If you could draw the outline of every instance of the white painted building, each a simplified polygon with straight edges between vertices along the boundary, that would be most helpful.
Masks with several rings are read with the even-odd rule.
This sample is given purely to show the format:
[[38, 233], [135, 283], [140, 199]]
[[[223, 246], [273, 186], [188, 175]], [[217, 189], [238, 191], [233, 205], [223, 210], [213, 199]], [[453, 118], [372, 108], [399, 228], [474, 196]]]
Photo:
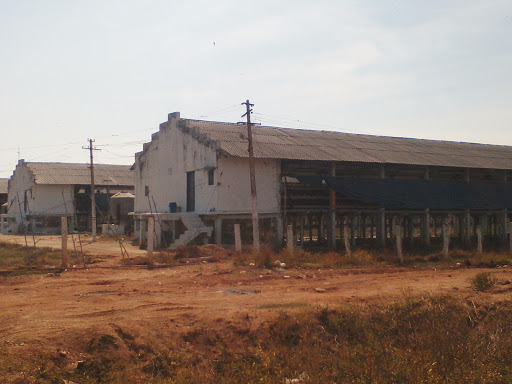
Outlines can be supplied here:
[[[60, 231], [60, 218], [67, 215], [70, 219], [71, 226], [80, 229], [90, 229], [90, 168], [88, 164], [57, 163], [46, 163], [26, 162], [20, 159], [9, 182], [8, 189], [8, 212], [1, 217], [2, 227], [2, 233], [21, 233], [23, 229], [37, 233], [52, 233]], [[133, 191], [133, 173], [128, 166], [99, 164], [95, 166], [96, 203], [98, 207], [99, 224], [103, 223], [101, 213], [108, 212], [109, 196], [120, 191]]]
[[[420, 240], [429, 245], [431, 237], [436, 238], [442, 221], [451, 221], [461, 243], [467, 244], [479, 224], [489, 239], [504, 238], [512, 209], [512, 147], [478, 144], [363, 135], [324, 131], [315, 131], [259, 126], [253, 126], [253, 136], [258, 205], [262, 237], [267, 242], [271, 236], [279, 244], [283, 239], [283, 228], [293, 227], [293, 236], [299, 243], [335, 247], [349, 229], [352, 244], [369, 241], [383, 246], [392, 239], [392, 228], [398, 222], [402, 223], [411, 244]], [[251, 203], [247, 129], [245, 124], [238, 124], [182, 119], [179, 113], [172, 113], [135, 157], [135, 231], [142, 244], [149, 232], [160, 245], [175, 247], [193, 240], [211, 241], [212, 232], [216, 243], [233, 243], [233, 222], [241, 223], [243, 232], [250, 235]], [[155, 228], [147, 229], [148, 222]]]
[[[171, 244], [180, 233], [175, 224], [181, 221], [188, 230], [179, 243], [184, 243], [203, 233], [211, 236], [214, 221], [217, 244], [221, 242], [222, 220], [249, 219], [251, 214], [251, 201], [248, 157], [243, 154], [239, 157], [228, 154], [214, 138], [219, 135], [226, 137], [230, 135], [238, 137], [239, 142], [247, 126], [232, 124], [180, 119], [180, 113], [171, 113], [167, 122], [161, 124], [158, 133], [153, 134], [151, 142], [144, 144], [143, 151], [136, 154], [134, 167], [135, 171], [135, 215], [139, 224], [137, 236], [141, 231], [140, 225], [142, 221], [142, 233], [146, 230], [144, 221], [148, 214], [158, 214], [155, 222], [158, 241], [161, 241], [161, 230], [170, 232], [171, 239], [166, 240]], [[280, 195], [279, 191], [280, 163], [277, 159], [264, 159], [256, 158], [255, 163], [259, 217], [263, 219], [280, 218]], [[198, 232], [190, 227], [200, 227]], [[203, 222], [198, 221], [198, 217], [202, 218]]]

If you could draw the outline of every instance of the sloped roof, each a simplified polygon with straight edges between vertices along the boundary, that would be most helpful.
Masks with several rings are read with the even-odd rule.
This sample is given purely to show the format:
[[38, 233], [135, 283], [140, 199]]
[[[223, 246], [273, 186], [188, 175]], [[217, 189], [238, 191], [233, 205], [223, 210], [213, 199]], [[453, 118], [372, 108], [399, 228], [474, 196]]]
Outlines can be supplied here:
[[[301, 160], [339, 161], [358, 162], [463, 167], [472, 168], [512, 169], [512, 147], [493, 145], [378, 136], [365, 135], [326, 131], [317, 131], [261, 126], [253, 126], [254, 157], [265, 158]], [[248, 157], [247, 127], [243, 124], [236, 124], [184, 119], [180, 119], [178, 126], [184, 131], [189, 133], [205, 144], [213, 146], [225, 156]]]
[[8, 192], [8, 179], [6, 178], [0, 178], [0, 194], [7, 194]]
[[[34, 175], [36, 184], [78, 185], [88, 185], [91, 181], [89, 164], [63, 163], [48, 163], [26, 162], [25, 164]], [[94, 164], [95, 185], [100, 186], [134, 186], [134, 174], [129, 165], [116, 165]]]

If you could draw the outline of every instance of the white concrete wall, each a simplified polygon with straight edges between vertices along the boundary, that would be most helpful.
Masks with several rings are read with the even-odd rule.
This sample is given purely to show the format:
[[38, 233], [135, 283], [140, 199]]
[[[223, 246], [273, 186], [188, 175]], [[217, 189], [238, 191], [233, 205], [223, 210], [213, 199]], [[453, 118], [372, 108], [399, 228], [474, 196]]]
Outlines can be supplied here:
[[[15, 171], [9, 181], [8, 196], [8, 215], [15, 217], [17, 222], [21, 222], [21, 216], [23, 216], [23, 221], [30, 210], [32, 209], [33, 203], [32, 197], [35, 184], [33, 176], [26, 165], [21, 160], [16, 167]], [[25, 212], [25, 190], [27, 199], [26, 204], [27, 208]], [[21, 214], [20, 211], [20, 206], [21, 208]]]
[[34, 215], [55, 214], [61, 215], [72, 214], [74, 211], [74, 188], [70, 185], [42, 185], [36, 184], [33, 190], [30, 214]]
[[169, 122], [161, 124], [159, 132], [154, 134], [150, 143], [145, 144], [145, 151], [136, 154], [135, 173], [135, 212], [150, 212], [148, 196], [145, 196], [145, 185], [150, 189], [151, 211], [156, 212], [153, 203], [154, 198], [157, 212], [169, 212], [169, 202], [176, 202], [183, 212], [186, 211], [186, 185], [187, 179], [186, 172], [195, 171], [195, 204], [196, 212], [205, 212], [216, 206], [215, 186], [208, 185], [207, 172], [204, 168], [216, 166], [216, 151], [200, 143], [189, 135], [182, 132], [177, 126], [179, 119], [179, 113], [169, 115]]
[[[153, 204], [153, 197], [156, 203], [156, 212], [169, 212], [169, 202], [176, 202], [181, 208], [182, 212], [186, 212], [186, 172], [195, 170], [195, 213], [215, 212], [222, 213], [251, 213], [251, 205], [249, 166], [249, 159], [218, 157], [214, 149], [200, 143], [190, 135], [181, 131], [177, 126], [179, 113], [169, 114], [169, 121], [160, 125], [160, 131], [152, 136], [152, 141], [144, 145], [144, 151], [136, 154], [135, 171], [135, 213], [155, 211]], [[260, 212], [279, 212], [280, 208], [279, 182], [280, 162], [275, 159], [256, 159], [255, 163], [258, 200], [258, 208]], [[213, 185], [208, 185], [208, 167], [215, 167]], [[145, 185], [150, 188], [151, 210], [145, 191]]]
[[[224, 158], [220, 157], [218, 161], [218, 173], [221, 174], [218, 180], [219, 184], [218, 189], [217, 212], [222, 213], [244, 213], [251, 212], [251, 194], [250, 183], [249, 158]], [[258, 212], [280, 212], [280, 195], [279, 186], [280, 164], [279, 160], [273, 159], [255, 159], [255, 168], [258, 208]]]
[[[20, 162], [17, 166], [15, 171], [9, 182], [8, 200], [10, 207], [8, 215], [16, 218], [17, 223], [21, 223], [21, 215], [25, 221], [27, 215], [61, 214], [72, 213], [74, 209], [74, 191], [72, 185], [36, 185], [32, 174], [24, 163]], [[20, 203], [15, 199], [19, 196]], [[26, 198], [26, 211], [25, 208], [25, 196]]]

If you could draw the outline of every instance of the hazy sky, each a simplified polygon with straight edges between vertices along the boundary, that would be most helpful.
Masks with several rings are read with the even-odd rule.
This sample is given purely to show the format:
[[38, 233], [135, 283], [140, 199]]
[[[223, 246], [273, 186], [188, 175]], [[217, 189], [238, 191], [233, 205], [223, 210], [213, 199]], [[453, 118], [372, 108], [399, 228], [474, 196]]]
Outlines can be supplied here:
[[0, 0], [0, 177], [10, 177], [19, 157], [28, 161], [89, 162], [86, 139], [94, 138], [101, 151], [95, 152], [96, 162], [132, 164], [135, 154], [170, 112], [179, 111], [182, 117], [233, 122], [240, 121], [245, 108], [239, 104], [247, 99], [255, 104], [253, 121], [275, 126], [512, 145], [512, 0], [413, 1], [409, 0], [315, 1], [290, 0], [246, 2], [234, 1], [144, 1]]

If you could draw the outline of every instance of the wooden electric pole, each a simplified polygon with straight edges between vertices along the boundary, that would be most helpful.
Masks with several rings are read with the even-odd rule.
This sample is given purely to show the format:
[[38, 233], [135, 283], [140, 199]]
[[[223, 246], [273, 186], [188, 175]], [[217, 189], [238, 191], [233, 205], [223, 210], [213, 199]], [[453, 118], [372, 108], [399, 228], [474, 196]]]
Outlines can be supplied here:
[[250, 119], [250, 115], [252, 112], [251, 108], [255, 104], [250, 104], [249, 100], [245, 100], [247, 101], [241, 105], [246, 105], [246, 113], [241, 117], [247, 116], [248, 145], [249, 156], [250, 174], [251, 197], [252, 215], [253, 241], [253, 249], [256, 253], [260, 251], [259, 231], [258, 214], [257, 198], [256, 185], [255, 170], [254, 161], [253, 146], [252, 135], [252, 127]]
[[97, 236], [96, 229], [97, 231], [96, 216], [95, 190], [94, 172], [93, 151], [98, 149], [93, 148], [93, 143], [95, 140], [89, 138], [89, 147], [83, 147], [83, 149], [90, 149], [90, 160], [91, 182], [91, 189], [90, 193], [91, 205], [91, 221], [92, 241], [95, 242]]

